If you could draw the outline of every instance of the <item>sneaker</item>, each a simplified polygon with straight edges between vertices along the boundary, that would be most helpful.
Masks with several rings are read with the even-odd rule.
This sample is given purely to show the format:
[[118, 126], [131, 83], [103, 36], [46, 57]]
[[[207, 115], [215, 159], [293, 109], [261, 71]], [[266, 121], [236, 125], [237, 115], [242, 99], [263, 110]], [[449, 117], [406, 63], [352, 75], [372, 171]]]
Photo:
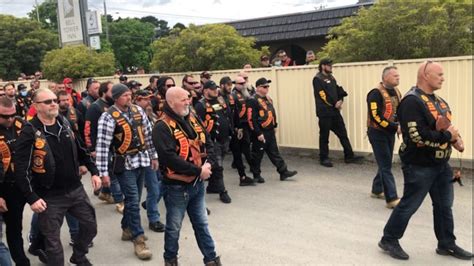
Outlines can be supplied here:
[[244, 176], [240, 178], [240, 181], [239, 186], [254, 186], [256, 185], [253, 179], [249, 177], [245, 176]]
[[402, 249], [398, 242], [399, 241], [390, 242], [382, 240], [381, 240], [378, 244], [379, 247], [385, 251], [389, 253], [390, 256], [396, 259], [404, 260], [408, 260], [409, 259], [409, 255]]
[[254, 181], [258, 183], [265, 183], [265, 179], [261, 176], [260, 175], [255, 177], [254, 175]]
[[352, 163], [357, 164], [362, 164], [363, 162], [364, 157], [362, 156], [351, 156], [353, 157], [349, 157], [345, 158], [345, 163], [348, 164]]
[[333, 167], [333, 165], [330, 159], [328, 158], [320, 160], [320, 164], [323, 166], [328, 167]]
[[84, 260], [78, 261], [72, 257], [71, 256], [70, 261], [71, 265], [84, 266], [92, 266], [93, 264], [86, 258], [82, 259]]
[[398, 197], [397, 199], [395, 199], [391, 201], [386, 204], [386, 208], [391, 209], [393, 209], [399, 204], [400, 200]]
[[292, 177], [297, 174], [297, 171], [290, 171], [286, 170], [280, 174], [280, 181], [283, 181], [291, 177]]
[[99, 199], [107, 203], [108, 204], [114, 204], [115, 202], [111, 194], [110, 193], [106, 193], [100, 192], [98, 196]]
[[173, 258], [175, 259], [167, 260], [165, 258], [165, 266], [176, 266], [180, 265], [178, 264], [178, 260], [177, 258]]
[[152, 253], [146, 245], [144, 235], [140, 235], [133, 240], [135, 254], [138, 258], [142, 260], [146, 260], [151, 259], [152, 255]]
[[467, 251], [456, 245], [455, 245], [450, 248], [439, 248], [439, 246], [436, 250], [436, 253], [440, 255], [447, 256], [449, 255], [462, 260], [470, 260], [473, 258], [473, 254]]
[[165, 225], [159, 221], [151, 223], [149, 223], [149, 229], [155, 232], [164, 232], [165, 230]]
[[40, 248], [36, 248], [32, 245], [31, 244], [28, 250], [29, 253], [34, 256], [37, 256], [40, 261], [44, 264], [48, 264], [48, 258], [46, 253], [45, 250], [44, 250]]
[[222, 264], [220, 260], [220, 257], [219, 256], [217, 257], [213, 260], [209, 262], [205, 263], [205, 266], [222, 266]]
[[119, 202], [121, 203], [118, 203], [114, 206], [116, 206], [116, 211], [120, 213], [121, 214], [123, 214], [124, 208], [124, 202]]
[[231, 203], [231, 199], [230, 196], [229, 196], [227, 191], [224, 191], [220, 193], [219, 196], [220, 200], [224, 203], [228, 204]]
[[371, 198], [380, 199], [385, 199], [385, 195], [384, 192], [378, 193], [374, 193], [372, 192], [370, 196]]

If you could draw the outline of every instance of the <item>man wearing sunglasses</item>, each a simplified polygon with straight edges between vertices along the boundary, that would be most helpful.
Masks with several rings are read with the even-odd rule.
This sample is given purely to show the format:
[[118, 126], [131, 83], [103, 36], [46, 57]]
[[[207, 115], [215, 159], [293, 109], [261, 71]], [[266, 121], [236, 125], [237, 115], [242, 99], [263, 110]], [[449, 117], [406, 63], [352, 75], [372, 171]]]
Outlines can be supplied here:
[[5, 97], [0, 97], [0, 150], [1, 162], [0, 169], [0, 215], [3, 215], [6, 226], [7, 240], [12, 259], [18, 265], [29, 265], [30, 261], [25, 254], [22, 235], [22, 224], [24, 207], [26, 203], [26, 199], [21, 192], [15, 182], [15, 164], [13, 157], [16, 150], [16, 141], [26, 121], [16, 116], [16, 109], [12, 101]]
[[457, 128], [450, 123], [452, 114], [449, 105], [440, 97], [434, 93], [441, 88], [444, 81], [443, 67], [438, 63], [431, 61], [426, 61], [419, 66], [416, 85], [404, 96], [399, 106], [397, 114], [401, 128], [403, 139], [399, 152], [404, 178], [404, 194], [398, 205], [393, 211], [383, 231], [383, 236], [378, 245], [393, 258], [403, 260], [408, 260], [409, 256], [400, 246], [399, 241], [404, 234], [412, 216], [418, 209], [429, 192], [432, 201], [434, 221], [434, 229], [437, 240], [436, 254], [446, 256], [452, 256], [459, 259], [472, 261], [473, 253], [464, 250], [456, 244], [456, 237], [454, 233], [454, 220], [452, 209], [454, 199], [453, 180], [453, 171], [449, 163], [452, 147], [461, 152], [465, 149]]
[[189, 92], [192, 98], [192, 106], [195, 106], [199, 101], [202, 97], [201, 83], [200, 83], [194, 79], [193, 75], [188, 74], [184, 76], [182, 84], [182, 88], [183, 88]]
[[69, 261], [74, 264], [91, 265], [86, 256], [90, 244], [97, 233], [97, 225], [95, 212], [81, 182], [80, 165], [85, 165], [91, 173], [92, 188], [96, 189], [101, 186], [101, 181], [98, 175], [98, 171], [88, 152], [75, 135], [69, 123], [63, 116], [59, 115], [57, 95], [47, 89], [39, 89], [33, 95], [32, 99], [37, 113], [31, 121], [24, 126], [16, 143], [16, 151], [14, 159], [16, 163], [15, 175], [17, 184], [34, 212], [39, 214], [38, 221], [41, 232], [45, 238], [46, 251], [48, 258], [48, 265], [64, 265], [64, 254], [60, 239], [61, 226], [67, 212], [77, 219], [80, 224], [78, 237], [74, 240], [73, 253]]
[[210, 177], [208, 186], [206, 190], [208, 194], [214, 193], [219, 195], [220, 200], [224, 203], [232, 203], [224, 184], [224, 174], [223, 161], [229, 145], [229, 139], [232, 133], [233, 128], [232, 123], [232, 113], [222, 96], [219, 96], [218, 86], [212, 80], [205, 83], [203, 87], [204, 97], [195, 106], [196, 112], [201, 119], [214, 145], [214, 153], [216, 157], [216, 163], [212, 169], [212, 173]]
[[255, 180], [265, 180], [262, 176], [260, 167], [264, 152], [265, 152], [277, 170], [280, 175], [280, 180], [283, 181], [297, 174], [297, 171], [289, 171], [284, 159], [281, 157], [276, 140], [275, 133], [275, 129], [277, 126], [276, 113], [271, 99], [268, 95], [268, 93], [271, 81], [264, 78], [261, 78], [256, 81], [256, 94], [248, 102], [248, 108], [247, 115], [248, 123], [252, 133], [252, 152], [253, 164], [250, 166]]

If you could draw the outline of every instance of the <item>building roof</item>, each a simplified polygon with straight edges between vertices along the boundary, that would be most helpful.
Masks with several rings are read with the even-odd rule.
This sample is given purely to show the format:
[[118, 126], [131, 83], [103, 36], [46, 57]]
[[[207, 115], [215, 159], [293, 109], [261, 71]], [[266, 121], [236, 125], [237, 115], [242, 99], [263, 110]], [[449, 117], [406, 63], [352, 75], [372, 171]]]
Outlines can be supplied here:
[[312, 38], [327, 35], [330, 28], [341, 24], [343, 18], [353, 16], [362, 7], [369, 7], [374, 3], [365, 3], [335, 8], [306, 12], [295, 13], [291, 14], [268, 17], [238, 21], [234, 21], [227, 23], [235, 28], [243, 37], [255, 37], [257, 42], [269, 42], [293, 39], [297, 39]]

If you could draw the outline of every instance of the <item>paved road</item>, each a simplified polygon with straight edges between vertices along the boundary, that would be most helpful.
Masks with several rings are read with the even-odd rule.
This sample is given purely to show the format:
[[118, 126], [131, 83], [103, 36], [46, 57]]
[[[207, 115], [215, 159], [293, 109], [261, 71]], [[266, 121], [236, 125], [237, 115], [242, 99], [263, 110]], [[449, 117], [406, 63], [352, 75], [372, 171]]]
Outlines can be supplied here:
[[[209, 218], [211, 232], [217, 245], [217, 249], [225, 265], [303, 265], [336, 264], [375, 265], [387, 264], [416, 265], [472, 265], [472, 262], [460, 261], [450, 257], [443, 257], [435, 254], [436, 241], [433, 230], [431, 201], [428, 197], [412, 219], [401, 244], [410, 255], [410, 260], [405, 262], [395, 260], [384, 254], [377, 246], [383, 227], [391, 212], [384, 207], [384, 201], [369, 198], [371, 181], [375, 171], [375, 166], [372, 162], [361, 165], [347, 165], [338, 161], [335, 168], [323, 168], [311, 158], [287, 157], [291, 169], [297, 169], [299, 173], [295, 180], [283, 182], [279, 181], [277, 173], [267, 159], [264, 161], [263, 172], [267, 182], [254, 187], [239, 187], [236, 173], [230, 166], [230, 157], [227, 157], [225, 173], [227, 188], [233, 201], [229, 206], [221, 203], [216, 195], [207, 195], [207, 203], [212, 212]], [[105, 205], [95, 197], [91, 197], [96, 208], [99, 225], [99, 232], [89, 256], [94, 265], [163, 265], [163, 234], [150, 231], [147, 226], [146, 214], [142, 209], [142, 223], [149, 238], [148, 244], [153, 252], [152, 261], [141, 262], [134, 256], [132, 243], [120, 241], [121, 230], [119, 223], [121, 216], [115, 212], [113, 205]], [[455, 198], [454, 211], [457, 240], [459, 245], [472, 250], [473, 238], [472, 230], [473, 220], [473, 192], [472, 177], [464, 179], [465, 187], [455, 186]], [[185, 218], [180, 240], [180, 265], [202, 265], [202, 258], [197, 246], [189, 220]], [[396, 164], [395, 173], [399, 193], [401, 194], [403, 183], [400, 167]], [[25, 212], [25, 228], [29, 228], [28, 222], [32, 213], [28, 208]], [[70, 239], [65, 225], [62, 234], [63, 244]], [[65, 247], [66, 259], [71, 255], [71, 247]], [[165, 213], [163, 203], [159, 202], [161, 213]], [[42, 265], [33, 257], [33, 265]], [[86, 182], [87, 191], [91, 191], [90, 184]]]

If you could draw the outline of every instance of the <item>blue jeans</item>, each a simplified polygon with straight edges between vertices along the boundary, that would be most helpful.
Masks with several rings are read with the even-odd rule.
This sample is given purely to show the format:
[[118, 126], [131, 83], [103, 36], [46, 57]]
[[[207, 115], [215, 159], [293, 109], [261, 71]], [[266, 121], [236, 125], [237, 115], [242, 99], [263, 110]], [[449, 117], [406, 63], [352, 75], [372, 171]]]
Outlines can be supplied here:
[[378, 171], [376, 175], [373, 180], [372, 189], [372, 193], [377, 194], [384, 192], [385, 196], [386, 202], [390, 202], [398, 198], [396, 188], [395, 179], [392, 173], [392, 163], [393, 153], [395, 138], [395, 134], [389, 134], [377, 129], [369, 128], [368, 133], [369, 140], [372, 146], [374, 154], [378, 167]]
[[422, 203], [426, 195], [429, 193], [432, 201], [434, 220], [434, 229], [436, 237], [438, 241], [438, 247], [445, 248], [451, 247], [455, 242], [456, 238], [453, 233], [454, 229], [454, 224], [452, 210], [454, 196], [452, 179], [453, 173], [451, 168], [447, 162], [436, 166], [427, 167], [421, 166], [404, 164], [402, 167], [405, 183], [403, 196], [399, 204], [393, 211], [384, 229], [384, 234], [383, 239], [386, 241], [397, 241], [403, 236], [411, 216], [415, 213]]
[[158, 207], [158, 203], [161, 197], [161, 180], [159, 175], [160, 173], [159, 171], [155, 171], [150, 167], [145, 167], [145, 176], [144, 180], [147, 191], [146, 202], [147, 211], [147, 215], [149, 223], [154, 223], [160, 220], [160, 215]]
[[3, 217], [1, 213], [0, 216], [0, 265], [3, 266], [11, 266], [12, 264], [10, 253], [9, 249], [8, 249], [2, 241], [2, 233], [3, 233], [2, 229], [3, 221]]
[[123, 202], [123, 198], [124, 198], [123, 194], [121, 190], [119, 182], [117, 178], [114, 174], [110, 173], [110, 187], [102, 187], [101, 192], [105, 193], [106, 194], [111, 194], [115, 202], [116, 203]]
[[208, 221], [205, 203], [204, 182], [198, 182], [194, 187], [193, 184], [181, 185], [173, 185], [163, 184], [163, 196], [167, 212], [166, 219], [164, 260], [172, 260], [178, 256], [179, 243], [178, 245], [180, 231], [186, 211], [191, 222], [199, 248], [204, 257], [204, 263], [210, 262], [216, 258], [215, 245], [208, 228]]
[[131, 229], [133, 239], [145, 233], [141, 225], [140, 216], [140, 210], [139, 206], [146, 170], [146, 168], [142, 167], [135, 169], [131, 170], [127, 170], [120, 174], [116, 175], [118, 182], [119, 180], [120, 187], [124, 196], [124, 209], [123, 216], [121, 221], [121, 225], [122, 229]]

